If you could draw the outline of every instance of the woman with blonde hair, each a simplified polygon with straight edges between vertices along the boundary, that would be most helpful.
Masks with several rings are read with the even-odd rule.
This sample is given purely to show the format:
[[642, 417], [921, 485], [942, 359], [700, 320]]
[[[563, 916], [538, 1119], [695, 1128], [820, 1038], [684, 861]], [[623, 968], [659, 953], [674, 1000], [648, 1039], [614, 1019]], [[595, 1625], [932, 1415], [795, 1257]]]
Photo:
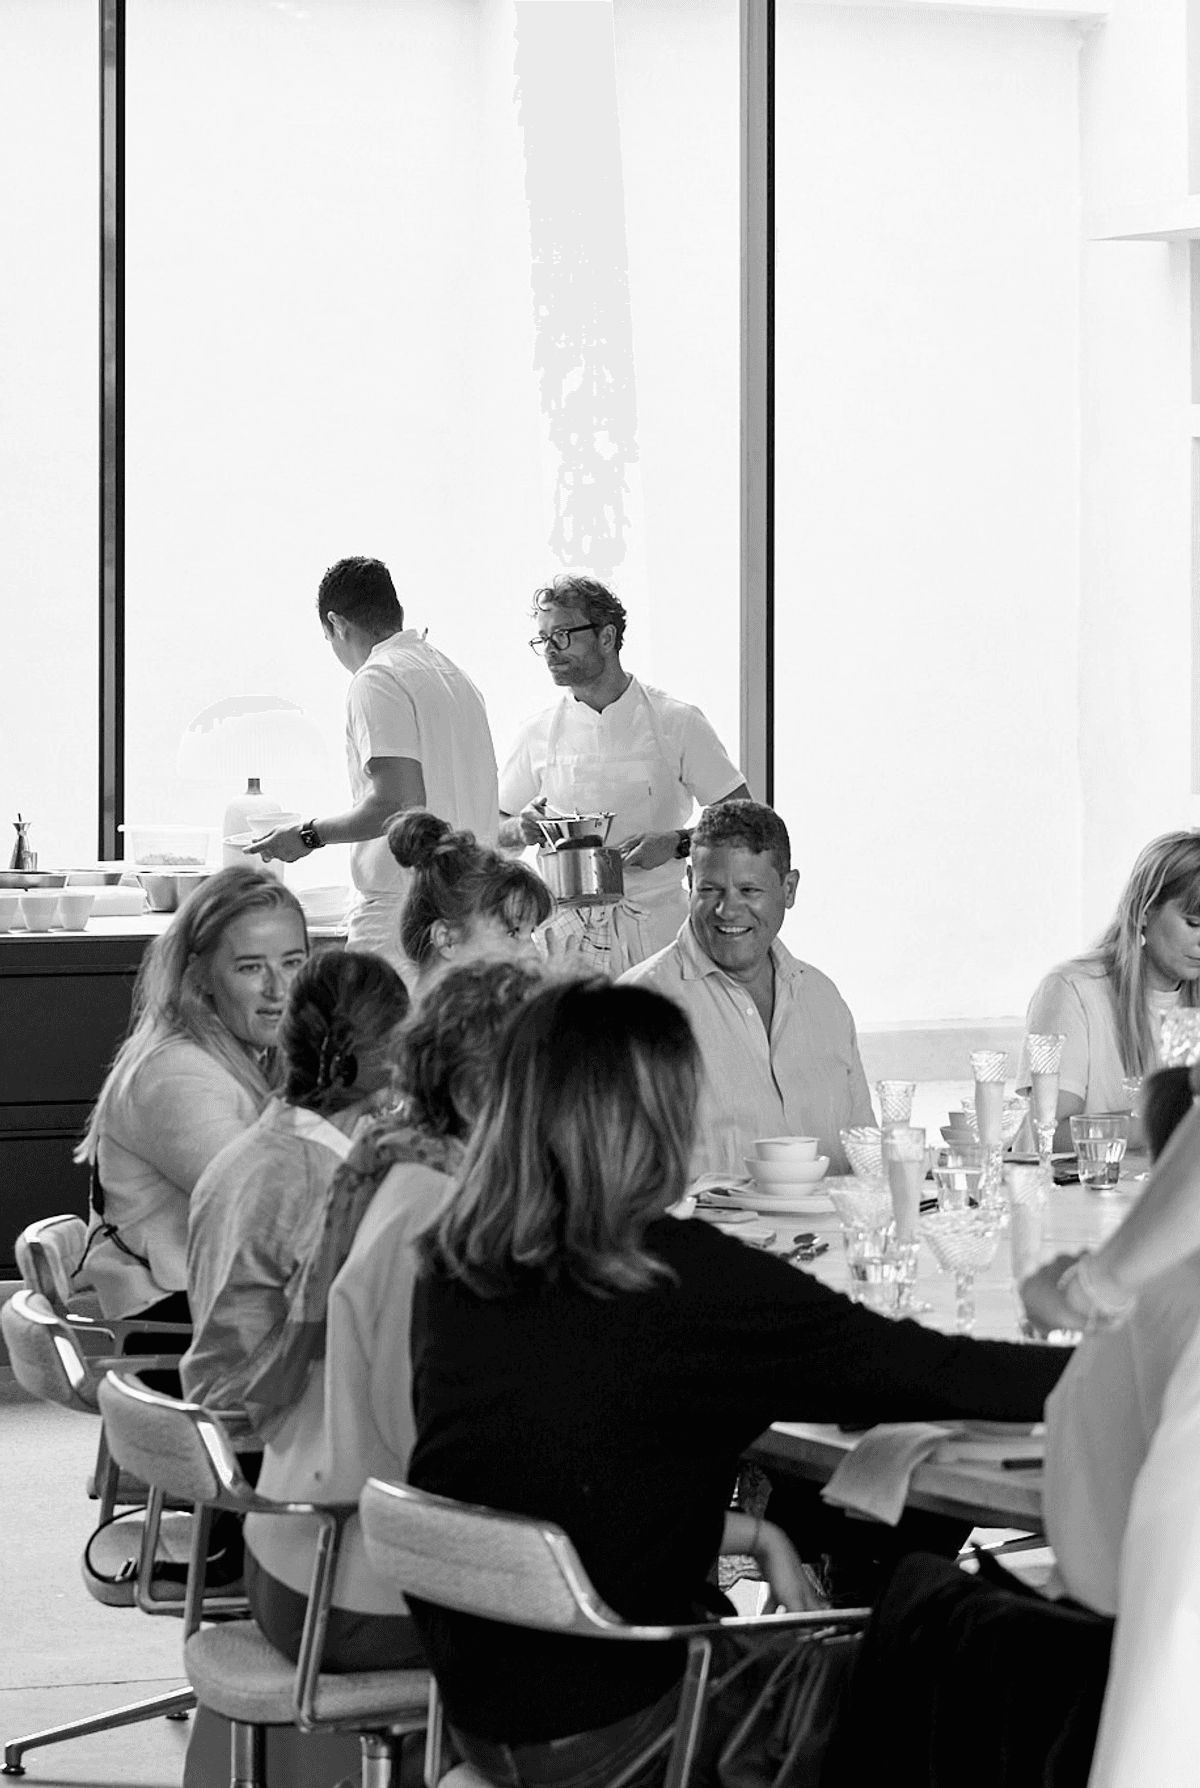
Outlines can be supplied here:
[[186, 1294], [188, 1206], [195, 1183], [216, 1154], [257, 1119], [282, 1077], [276, 1045], [287, 989], [309, 954], [307, 931], [300, 903], [279, 879], [242, 865], [222, 870], [202, 881], [147, 950], [135, 986], [130, 1027], [105, 1081], [75, 1159], [91, 1165], [93, 1217], [82, 1269], [108, 1317], [144, 1316], [177, 1323], [191, 1320]]
[[[1129, 1110], [1131, 1100], [1123, 1082], [1151, 1074], [1160, 1066], [1159, 1033], [1163, 1015], [1178, 1006], [1200, 1006], [1200, 831], [1173, 832], [1155, 839], [1142, 850], [1119, 900], [1116, 913], [1093, 949], [1052, 969], [1037, 987], [1027, 1010], [1026, 1032], [1060, 1034], [1065, 1038], [1060, 1069], [1056, 1148], [1071, 1148], [1068, 1119], [1078, 1113]], [[1029, 1084], [1024, 1062], [1019, 1084]]]
[[533, 934], [554, 912], [554, 902], [544, 882], [525, 865], [479, 843], [470, 831], [458, 831], [426, 809], [410, 809], [392, 822], [387, 834], [388, 846], [399, 864], [413, 872], [401, 917], [401, 945], [422, 979], [445, 966], [482, 955], [535, 955]]

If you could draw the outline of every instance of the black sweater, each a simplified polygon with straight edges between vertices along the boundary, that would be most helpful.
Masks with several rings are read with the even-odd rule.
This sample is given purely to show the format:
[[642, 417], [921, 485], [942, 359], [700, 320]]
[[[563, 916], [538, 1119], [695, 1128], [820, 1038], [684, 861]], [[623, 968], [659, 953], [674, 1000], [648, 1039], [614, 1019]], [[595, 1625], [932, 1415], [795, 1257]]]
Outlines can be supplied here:
[[[568, 1532], [601, 1598], [630, 1621], [687, 1621], [715, 1556], [740, 1452], [776, 1419], [858, 1423], [974, 1415], [1002, 1420], [1040, 1420], [1044, 1401], [1067, 1362], [1066, 1350], [949, 1337], [870, 1314], [810, 1276], [699, 1223], [664, 1218], [649, 1228], [646, 1242], [676, 1275], [648, 1292], [597, 1297], [567, 1284], [536, 1283], [505, 1298], [481, 1299], [456, 1282], [427, 1276], [417, 1286], [413, 1324], [413, 1390], [418, 1436], [409, 1471], [414, 1485], [458, 1499], [555, 1521]], [[654, 1702], [682, 1672], [682, 1648], [546, 1635], [413, 1603], [413, 1610], [453, 1724], [472, 1734], [517, 1744], [602, 1727]]]

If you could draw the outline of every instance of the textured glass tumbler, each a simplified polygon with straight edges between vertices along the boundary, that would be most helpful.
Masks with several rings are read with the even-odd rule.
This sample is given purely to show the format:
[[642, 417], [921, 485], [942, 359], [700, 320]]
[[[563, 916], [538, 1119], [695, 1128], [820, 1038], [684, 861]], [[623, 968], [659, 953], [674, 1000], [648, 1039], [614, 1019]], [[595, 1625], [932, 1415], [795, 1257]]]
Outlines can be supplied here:
[[910, 1121], [916, 1084], [910, 1081], [880, 1079], [876, 1084], [876, 1091], [879, 1103], [881, 1125], [897, 1124], [908, 1125]]

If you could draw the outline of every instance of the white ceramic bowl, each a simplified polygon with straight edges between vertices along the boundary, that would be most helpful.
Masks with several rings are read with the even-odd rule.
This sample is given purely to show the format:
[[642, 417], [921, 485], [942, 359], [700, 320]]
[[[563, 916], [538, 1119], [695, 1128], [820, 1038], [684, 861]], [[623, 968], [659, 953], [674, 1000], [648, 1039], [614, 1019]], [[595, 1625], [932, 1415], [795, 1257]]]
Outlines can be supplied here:
[[21, 910], [27, 927], [30, 931], [48, 931], [57, 922], [60, 894], [58, 890], [25, 891], [20, 897]]
[[18, 922], [20, 911], [20, 895], [17, 891], [0, 889], [0, 931], [7, 931], [13, 928]]
[[761, 1160], [756, 1157], [745, 1157], [745, 1166], [759, 1187], [782, 1189], [812, 1184], [820, 1180], [828, 1170], [829, 1157], [821, 1156], [815, 1160], [774, 1162]]
[[814, 1161], [818, 1158], [819, 1138], [798, 1136], [756, 1139], [753, 1146], [758, 1160], [768, 1162]]
[[59, 897], [59, 923], [65, 930], [78, 931], [85, 929], [95, 903], [95, 893], [91, 890], [79, 890], [65, 889]]

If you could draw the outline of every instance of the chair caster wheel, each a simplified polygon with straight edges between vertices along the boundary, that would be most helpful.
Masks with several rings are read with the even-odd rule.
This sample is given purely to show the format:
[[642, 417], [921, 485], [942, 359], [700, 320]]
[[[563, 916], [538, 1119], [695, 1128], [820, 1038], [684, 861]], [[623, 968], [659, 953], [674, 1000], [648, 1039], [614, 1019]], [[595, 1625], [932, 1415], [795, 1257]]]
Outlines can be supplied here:
[[176, 1722], [186, 1722], [189, 1717], [190, 1710], [186, 1709], [175, 1709], [165, 1714], [164, 1718], [169, 1721]]

